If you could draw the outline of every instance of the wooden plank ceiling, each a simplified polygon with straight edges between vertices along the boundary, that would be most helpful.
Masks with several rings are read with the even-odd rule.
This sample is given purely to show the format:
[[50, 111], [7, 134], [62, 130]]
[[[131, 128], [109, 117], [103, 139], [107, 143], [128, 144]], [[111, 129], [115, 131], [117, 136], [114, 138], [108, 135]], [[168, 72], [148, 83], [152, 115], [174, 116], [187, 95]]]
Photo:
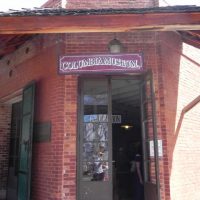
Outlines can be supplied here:
[[1, 34], [0, 37], [0, 58], [1, 58], [5, 55], [9, 54], [13, 52], [21, 45], [26, 41], [32, 38], [34, 36], [32, 35], [24, 35], [26, 34], [20, 35], [15, 34], [7, 35]]

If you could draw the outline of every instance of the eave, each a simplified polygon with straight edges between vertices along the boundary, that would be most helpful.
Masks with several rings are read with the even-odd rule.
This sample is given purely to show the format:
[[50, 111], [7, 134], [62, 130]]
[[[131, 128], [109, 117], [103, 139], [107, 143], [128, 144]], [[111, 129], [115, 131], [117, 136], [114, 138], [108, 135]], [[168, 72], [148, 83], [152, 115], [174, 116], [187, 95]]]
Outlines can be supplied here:
[[59, 33], [68, 33], [91, 32], [124, 32], [142, 30], [146, 31], [147, 30], [170, 31], [179, 30], [200, 30], [200, 8], [195, 6], [195, 10], [190, 10], [189, 12], [185, 10], [177, 12], [177, 11], [170, 10], [159, 12], [153, 12], [149, 10], [142, 11], [140, 12], [132, 10], [127, 10], [123, 10], [123, 12], [119, 12], [119, 10], [112, 10], [112, 12], [106, 11], [97, 13], [95, 12], [89, 12], [88, 15], [86, 11], [81, 13], [75, 14], [72, 12], [68, 12], [61, 15], [55, 13], [39, 15], [38, 14], [27, 16], [16, 15], [0, 16], [0, 34], [16, 34]]
[[144, 31], [177, 31], [181, 34], [183, 41], [199, 48], [200, 39], [199, 35], [200, 25], [200, 7], [192, 6], [176, 6], [174, 7], [131, 9], [112, 9], [90, 10], [78, 10], [56, 9], [35, 9], [33, 10], [25, 9], [18, 11], [0, 12], [0, 58], [4, 57], [4, 56], [13, 52], [26, 41], [33, 37], [36, 34], [61, 33], [72, 33], [95, 32], [121, 32]]

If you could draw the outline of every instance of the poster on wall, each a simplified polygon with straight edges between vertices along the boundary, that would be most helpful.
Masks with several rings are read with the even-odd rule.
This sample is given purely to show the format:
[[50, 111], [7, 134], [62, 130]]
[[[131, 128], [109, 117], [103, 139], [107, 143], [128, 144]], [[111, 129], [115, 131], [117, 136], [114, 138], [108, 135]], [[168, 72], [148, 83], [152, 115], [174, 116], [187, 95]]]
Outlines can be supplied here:
[[108, 179], [108, 123], [106, 122], [86, 122], [88, 123], [84, 123], [84, 137], [82, 153], [83, 163], [82, 161], [83, 173], [83, 180], [86, 181], [107, 181]]
[[[162, 140], [157, 140], [158, 146], [158, 156], [161, 157], [163, 156], [163, 149]], [[154, 142], [155, 141], [151, 140], [150, 139], [149, 144], [150, 157], [154, 157]]]
[[143, 61], [142, 54], [140, 53], [136, 53], [134, 54], [112, 54], [92, 55], [88, 55], [66, 56], [60, 56], [59, 60], [59, 64], [58, 73], [61, 74], [71, 74], [92, 73], [107, 73], [128, 72], [138, 72], [143, 71]]

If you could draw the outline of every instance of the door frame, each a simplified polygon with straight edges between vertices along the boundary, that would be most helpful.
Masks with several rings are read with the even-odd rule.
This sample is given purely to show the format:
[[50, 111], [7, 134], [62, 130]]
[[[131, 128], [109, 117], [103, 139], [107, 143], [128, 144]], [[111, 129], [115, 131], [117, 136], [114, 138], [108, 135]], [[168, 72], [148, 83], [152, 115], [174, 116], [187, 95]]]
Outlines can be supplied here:
[[[144, 174], [144, 186], [145, 188], [145, 184], [150, 186], [147, 187], [153, 188], [152, 183], [147, 181], [147, 168], [146, 163], [148, 159], [147, 157], [151, 157], [148, 155], [149, 147], [149, 138], [146, 139], [146, 135], [148, 132], [146, 133], [146, 129], [144, 124], [148, 121], [149, 121], [149, 118], [145, 119], [144, 112], [145, 114], [145, 109], [143, 105], [143, 103], [147, 102], [150, 100], [151, 107], [151, 111], [150, 115], [152, 116], [152, 122], [153, 138], [154, 147], [153, 152], [154, 150], [154, 155], [153, 159], [155, 163], [155, 175], [156, 185], [155, 183], [156, 190], [155, 194], [157, 199], [155, 200], [160, 200], [160, 181], [159, 172], [160, 174], [159, 167], [159, 162], [158, 147], [158, 143], [157, 124], [156, 105], [155, 100], [155, 92], [153, 80], [153, 74], [151, 70], [149, 70], [144, 73], [143, 72], [141, 87], [140, 96], [141, 94], [141, 106], [140, 104], [141, 112], [141, 128], [143, 152], [143, 156]], [[149, 81], [150, 83], [150, 99], [146, 99], [146, 90], [143, 95], [143, 86]], [[148, 141], [148, 147], [146, 144]]]
[[[142, 81], [144, 77], [145, 77], [147, 73], [150, 73], [152, 77], [151, 82], [151, 87], [154, 88], [153, 81], [152, 71], [150, 70], [146, 70], [140, 73], [126, 74], [115, 74], [111, 75], [99, 74], [90, 75], [86, 74], [83, 74], [78, 77], [78, 96], [77, 101], [78, 99], [77, 114], [78, 112], [77, 116], [77, 140], [76, 144], [77, 158], [77, 163], [76, 167], [77, 175], [76, 181], [77, 189], [77, 195], [76, 199], [79, 200], [81, 195], [80, 192], [80, 181], [81, 177], [80, 172], [80, 157], [81, 155], [79, 154], [81, 146], [80, 136], [81, 130], [81, 116], [83, 115], [83, 111], [81, 110], [83, 103], [82, 101], [81, 103], [81, 98], [83, 93], [81, 84], [85, 79], [89, 80], [96, 79], [108, 79], [109, 82], [108, 91], [111, 91], [111, 79], [139, 79]], [[156, 160], [156, 167], [155, 165], [156, 171], [156, 177], [157, 187], [156, 189], [158, 197], [158, 200], [160, 200], [160, 189], [159, 168], [158, 148], [157, 137], [157, 128], [155, 123], [154, 126], [156, 132], [154, 135], [154, 140], [155, 142], [154, 149]], [[155, 98], [154, 89], [152, 90], [153, 100], [153, 108], [154, 112], [153, 116], [156, 123], [156, 121], [157, 116], [156, 115], [156, 111]], [[112, 95], [108, 93], [109, 101], [110, 102], [112, 102]], [[112, 113], [112, 104], [109, 106], [111, 110], [110, 113]], [[113, 124], [109, 123], [109, 126], [111, 126], [111, 133], [112, 131], [112, 125]], [[112, 188], [113, 186], [113, 181], [112, 183]], [[112, 132], [110, 135], [112, 136]], [[111, 169], [111, 173], [112, 175], [112, 171]], [[141, 134], [143, 134], [142, 131]], [[141, 122], [142, 124], [142, 119]]]
[[[108, 130], [109, 134], [108, 139], [108, 147], [109, 145], [108, 152], [109, 156], [108, 163], [109, 168], [108, 173], [109, 178], [108, 182], [112, 187], [113, 183], [112, 182], [113, 180], [112, 175], [113, 177], [112, 170], [112, 160], [111, 162], [112, 154], [112, 123], [109, 123], [111, 120], [112, 109], [111, 94], [111, 80], [110, 76], [80, 76], [78, 80], [78, 112], [79, 114], [77, 116], [77, 140], [76, 144], [77, 156], [77, 166], [76, 164], [77, 176], [76, 180], [77, 188], [77, 200], [80, 200], [81, 194], [81, 188], [80, 184], [82, 176], [81, 171], [82, 173], [81, 166], [82, 168], [81, 157], [81, 153], [83, 141], [81, 141], [81, 133], [83, 133], [83, 129], [82, 124], [83, 126], [83, 121], [81, 117], [84, 115], [83, 106], [84, 108], [83, 96], [83, 82], [86, 80], [104, 80], [107, 82], [108, 102], [108, 112], [107, 110], [108, 115]], [[100, 183], [103, 184], [104, 180]], [[112, 191], [111, 191], [112, 193], [114, 192]]]
[[[19, 99], [19, 97], [18, 97], [13, 101], [14, 100], [10, 100], [11, 104], [9, 104], [11, 107], [11, 120], [10, 129], [10, 133], [11, 135], [11, 130], [13, 125], [12, 122], [13, 110], [13, 106], [16, 104], [21, 104], [18, 109], [19, 109], [18, 112], [19, 117], [20, 121], [19, 123], [20, 123], [18, 139], [18, 151], [16, 152], [18, 161], [17, 161], [19, 166], [19, 154], [20, 142], [21, 128], [22, 112], [22, 94]], [[16, 191], [16, 199], [18, 195], [18, 165], [17, 167], [17, 173], [16, 177], [17, 175]], [[7, 180], [6, 193], [6, 199], [8, 198], [9, 186], [9, 180]], [[9, 148], [9, 152], [8, 169], [8, 178], [9, 178], [10, 162], [10, 150]], [[10, 137], [9, 140], [9, 144], [10, 146], [11, 139]], [[16, 146], [15, 149], [16, 151]]]
[[[0, 98], [1, 104], [4, 105], [5, 105], [9, 107], [11, 111], [8, 116], [8, 117], [11, 123], [12, 114], [12, 105], [16, 103], [22, 102], [22, 98], [23, 88], [22, 88], [20, 89], [19, 89], [11, 93], [4, 97]], [[8, 181], [7, 181], [5, 189], [5, 197], [7, 200], [8, 190]], [[9, 171], [9, 156], [8, 154], [7, 162], [8, 166], [7, 173], [7, 178], [8, 180], [9, 173], [8, 175]], [[10, 138], [8, 141], [8, 147], [10, 144]], [[11, 134], [10, 130], [9, 132], [8, 130], [8, 134]], [[10, 124], [9, 128], [11, 128], [11, 124]], [[10, 154], [9, 150], [8, 153], [9, 154]], [[17, 189], [18, 191], [18, 188]], [[3, 195], [4, 197], [4, 194]]]
[[[23, 199], [23, 197], [24, 197], [28, 200], [31, 198], [31, 181], [32, 161], [32, 149], [33, 129], [34, 124], [35, 104], [35, 97], [36, 83], [35, 81], [31, 81], [23, 88], [22, 101], [22, 114], [21, 129], [19, 141], [19, 158], [18, 175], [18, 179], [17, 198]], [[23, 168], [23, 165], [21, 165], [21, 157], [23, 152], [22, 151], [22, 145], [26, 146], [24, 148], [24, 149], [27, 148], [27, 149], [23, 151], [27, 151], [27, 160], [26, 169]], [[26, 190], [25, 196], [20, 196], [21, 194], [25, 195], [23, 194], [25, 193], [20, 193], [21, 188], [23, 188], [20, 184], [20, 175], [23, 176], [27, 175], [26, 176], [26, 184], [25, 188]], [[24, 104], [26, 101], [27, 96], [25, 94], [29, 89], [31, 92], [30, 97], [29, 95], [31, 101], [30, 110], [25, 110], [25, 108]], [[24, 121], [23, 121], [28, 115], [29, 117], [29, 127], [28, 131], [24, 132], [26, 131], [23, 132]], [[22, 143], [23, 136], [25, 135], [22, 135], [28, 132], [29, 137], [25, 144], [24, 140]]]

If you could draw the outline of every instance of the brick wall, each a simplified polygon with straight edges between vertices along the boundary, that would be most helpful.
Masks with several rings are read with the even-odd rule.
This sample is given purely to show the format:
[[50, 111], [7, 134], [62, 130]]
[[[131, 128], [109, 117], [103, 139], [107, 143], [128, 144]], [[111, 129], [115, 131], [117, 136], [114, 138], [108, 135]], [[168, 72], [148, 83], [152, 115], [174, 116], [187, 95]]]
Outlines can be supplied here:
[[[179, 36], [173, 33], [139, 32], [133, 33], [80, 33], [74, 34], [38, 36], [18, 49], [13, 55], [10, 55], [0, 61], [0, 83], [1, 87], [0, 94], [0, 98], [14, 92], [25, 86], [30, 80], [35, 79], [37, 83], [36, 104], [36, 122], [52, 121], [52, 133], [51, 142], [45, 143], [34, 143], [33, 148], [33, 162], [32, 197], [36, 200], [44, 199], [61, 200], [76, 200], [76, 149], [77, 127], [77, 76], [57, 76], [57, 55], [63, 54], [70, 55], [76, 54], [107, 53], [109, 41], [116, 37], [124, 46], [124, 53], [142, 52], [144, 56], [144, 66], [153, 70], [153, 74], [156, 98], [156, 106], [158, 137], [163, 140], [163, 157], [160, 161], [160, 170], [161, 192], [162, 200], [178, 199], [199, 199], [197, 187], [200, 179], [198, 174], [193, 172], [199, 171], [199, 163], [194, 159], [198, 156], [200, 139], [198, 135], [199, 125], [199, 104], [197, 104], [181, 118], [181, 113], [184, 107], [194, 100], [199, 94], [199, 66], [195, 62], [199, 63], [198, 50], [184, 44], [183, 47]], [[63, 44], [59, 42], [63, 39]], [[195, 59], [194, 63], [190, 60]]]
[[[35, 143], [33, 146], [33, 160], [32, 195], [33, 199], [40, 200], [50, 199], [55, 200], [61, 199], [72, 200], [76, 200], [76, 157], [77, 111], [77, 76], [58, 76], [56, 71], [57, 63], [57, 55], [64, 54], [68, 55], [77, 54], [104, 53], [108, 52], [108, 43], [115, 37], [121, 41], [124, 46], [124, 53], [138, 53], [142, 52], [144, 56], [144, 66], [153, 70], [153, 74], [156, 96], [156, 102], [158, 122], [157, 124], [159, 139], [163, 138], [161, 122], [162, 120], [162, 101], [163, 97], [160, 89], [162, 82], [158, 56], [158, 50], [157, 33], [151, 32], [138, 32], [136, 33], [90, 33], [66, 34], [65, 37], [59, 37], [55, 35], [39, 36], [24, 45], [13, 54], [3, 59], [0, 64], [2, 70], [0, 75], [1, 77], [0, 82], [1, 88], [0, 97], [13, 92], [25, 86], [30, 80], [35, 79], [37, 83], [36, 116], [36, 121], [40, 122], [47, 121], [52, 121], [52, 135], [51, 142], [47, 143]], [[163, 167], [160, 168], [162, 191], [164, 197], [164, 184]], [[62, 38], [66, 46], [60, 45], [55, 46], [55, 42], [59, 42]], [[8, 74], [12, 69], [12, 77]], [[159, 165], [163, 166], [162, 158]], [[10, 64], [8, 65], [8, 59]]]
[[[138, 53], [142, 52], [144, 56], [144, 66], [153, 70], [154, 81], [156, 96], [157, 118], [158, 137], [161, 139], [166, 138], [163, 135], [162, 129], [161, 122], [163, 118], [163, 114], [161, 111], [163, 108], [163, 94], [160, 89], [162, 86], [162, 72], [159, 65], [160, 60], [159, 59], [159, 51], [158, 47], [159, 43], [157, 41], [157, 33], [149, 32], [140, 32], [136, 33], [88, 33], [70, 34], [66, 34], [66, 41], [65, 39], [66, 46], [65, 55], [81, 54], [85, 54], [96, 53], [96, 54], [103, 53], [109, 53], [108, 48], [108, 43], [115, 37], [120, 40], [124, 47], [124, 53]], [[75, 191], [75, 186], [70, 185], [70, 187], [74, 189], [69, 190], [69, 182], [67, 179], [63, 184], [64, 190], [66, 190], [65, 198], [66, 200], [70, 199], [71, 200], [70, 191]], [[165, 199], [164, 195], [164, 178], [163, 165], [163, 161], [161, 158], [160, 163], [160, 170], [161, 188], [162, 192], [163, 200]], [[77, 85], [76, 81], [76, 77], [69, 77], [69, 85], [72, 80], [74, 81], [73, 85], [69, 87], [70, 92], [68, 95], [72, 92], [73, 98], [76, 98], [74, 91], [76, 91]], [[69, 107], [69, 108], [75, 110], [69, 115], [73, 115], [74, 111], [77, 109], [72, 100], [70, 100], [71, 97], [69, 96], [69, 100], [73, 102], [69, 105], [73, 105], [73, 108]], [[74, 126], [72, 133], [70, 134], [75, 134], [76, 130]], [[74, 147], [72, 143], [71, 151]], [[69, 147], [66, 148], [67, 152], [68, 152]], [[70, 173], [70, 169], [68, 169], [68, 173]], [[73, 156], [75, 151], [72, 151]], [[77, 124], [74, 121], [73, 124]], [[68, 162], [70, 160], [67, 158]], [[74, 163], [74, 160], [71, 161]]]
[[0, 104], [0, 199], [4, 200], [6, 196], [7, 181], [8, 171], [8, 164], [9, 158], [8, 156], [9, 148], [10, 128], [11, 118], [11, 106], [7, 105]]
[[[112, 8], [142, 8], [153, 7], [158, 6], [158, 1], [156, 0], [66, 0], [65, 2], [67, 10], [68, 9], [93, 9]], [[61, 0], [49, 0], [48, 2], [43, 5], [43, 7], [55, 7], [53, 8], [61, 7]]]
[[51, 0], [47, 1], [44, 5], [43, 3], [42, 7], [47, 8], [57, 8], [61, 7], [61, 0]]
[[[77, 79], [73, 76], [57, 76], [57, 56], [63, 53], [62, 35], [54, 35], [52, 34], [47, 36], [39, 36], [30, 41], [25, 44], [14, 53], [3, 58], [0, 62], [0, 83], [1, 87], [0, 94], [0, 99], [5, 96], [9, 95], [22, 88], [29, 82], [32, 80], [36, 80], [36, 111], [35, 122], [42, 122], [51, 121], [52, 125], [51, 142], [41, 143], [33, 143], [32, 179], [32, 199], [40, 200], [50, 199], [54, 200], [66, 198], [66, 199], [71, 200], [76, 198], [76, 144], [77, 104]], [[4, 126], [0, 126], [0, 138], [4, 138], [4, 140], [0, 140], [1, 146], [1, 168], [0, 175], [5, 181], [1, 185], [1, 189], [6, 190], [6, 184], [7, 174], [4, 172], [7, 170], [8, 162], [8, 151], [4, 151], [8, 146], [5, 135], [6, 134], [5, 129], [9, 127], [2, 119], [1, 121]], [[3, 119], [7, 117], [4, 112], [0, 112], [1, 116]]]
[[63, 200], [75, 200], [76, 198], [76, 168], [77, 164], [76, 163], [77, 159], [76, 158], [77, 128], [77, 109], [78, 84], [77, 77], [75, 76], [65, 76], [65, 89], [63, 90], [65, 95], [65, 123], [64, 140], [64, 144], [63, 165], [63, 186], [62, 184], [63, 190], [62, 188], [63, 193], [62, 194]]
[[200, 107], [200, 103], [196, 103], [200, 93], [200, 70], [199, 66], [200, 60], [199, 58], [200, 50], [181, 42], [181, 38], [174, 33], [166, 33], [161, 35], [160, 39], [162, 48], [161, 51], [164, 85], [164, 104], [166, 125], [165, 130], [167, 137], [166, 149], [169, 157], [163, 162], [166, 163], [164, 168], [164, 176], [169, 177], [169, 183], [166, 179], [166, 194], [171, 194], [171, 199], [176, 200], [199, 199], [200, 195], [198, 188], [200, 181], [200, 175], [199, 171], [200, 167], [200, 162], [197, 158], [200, 152], [200, 146], [199, 148], [200, 139], [199, 132], [200, 128], [199, 123], [200, 117], [199, 113]]
[[[39, 36], [25, 44], [13, 54], [1, 59], [0, 64], [0, 83], [1, 87], [0, 92], [0, 98], [13, 93], [23, 87], [32, 80], [36, 80], [36, 115], [35, 122], [42, 122], [51, 121], [52, 125], [51, 142], [37, 143], [33, 143], [33, 156], [32, 179], [32, 199], [40, 200], [49, 199], [56, 200], [61, 198], [62, 181], [63, 155], [64, 122], [64, 77], [57, 76], [57, 56], [60, 48], [56, 47], [55, 43], [60, 39], [52, 34], [48, 36]], [[8, 145], [4, 141], [0, 140], [4, 145]], [[0, 137], [2, 137], [2, 132], [0, 132]], [[6, 160], [3, 165], [7, 164]]]
[[97, 9], [106, 8], [139, 8], [154, 7], [155, 5], [155, 1], [153, 0], [94, 0], [96, 1], [92, 0], [68, 0], [67, 2], [67, 6], [65, 6], [69, 9], [79, 9], [83, 8], [86, 9], [93, 8]]

